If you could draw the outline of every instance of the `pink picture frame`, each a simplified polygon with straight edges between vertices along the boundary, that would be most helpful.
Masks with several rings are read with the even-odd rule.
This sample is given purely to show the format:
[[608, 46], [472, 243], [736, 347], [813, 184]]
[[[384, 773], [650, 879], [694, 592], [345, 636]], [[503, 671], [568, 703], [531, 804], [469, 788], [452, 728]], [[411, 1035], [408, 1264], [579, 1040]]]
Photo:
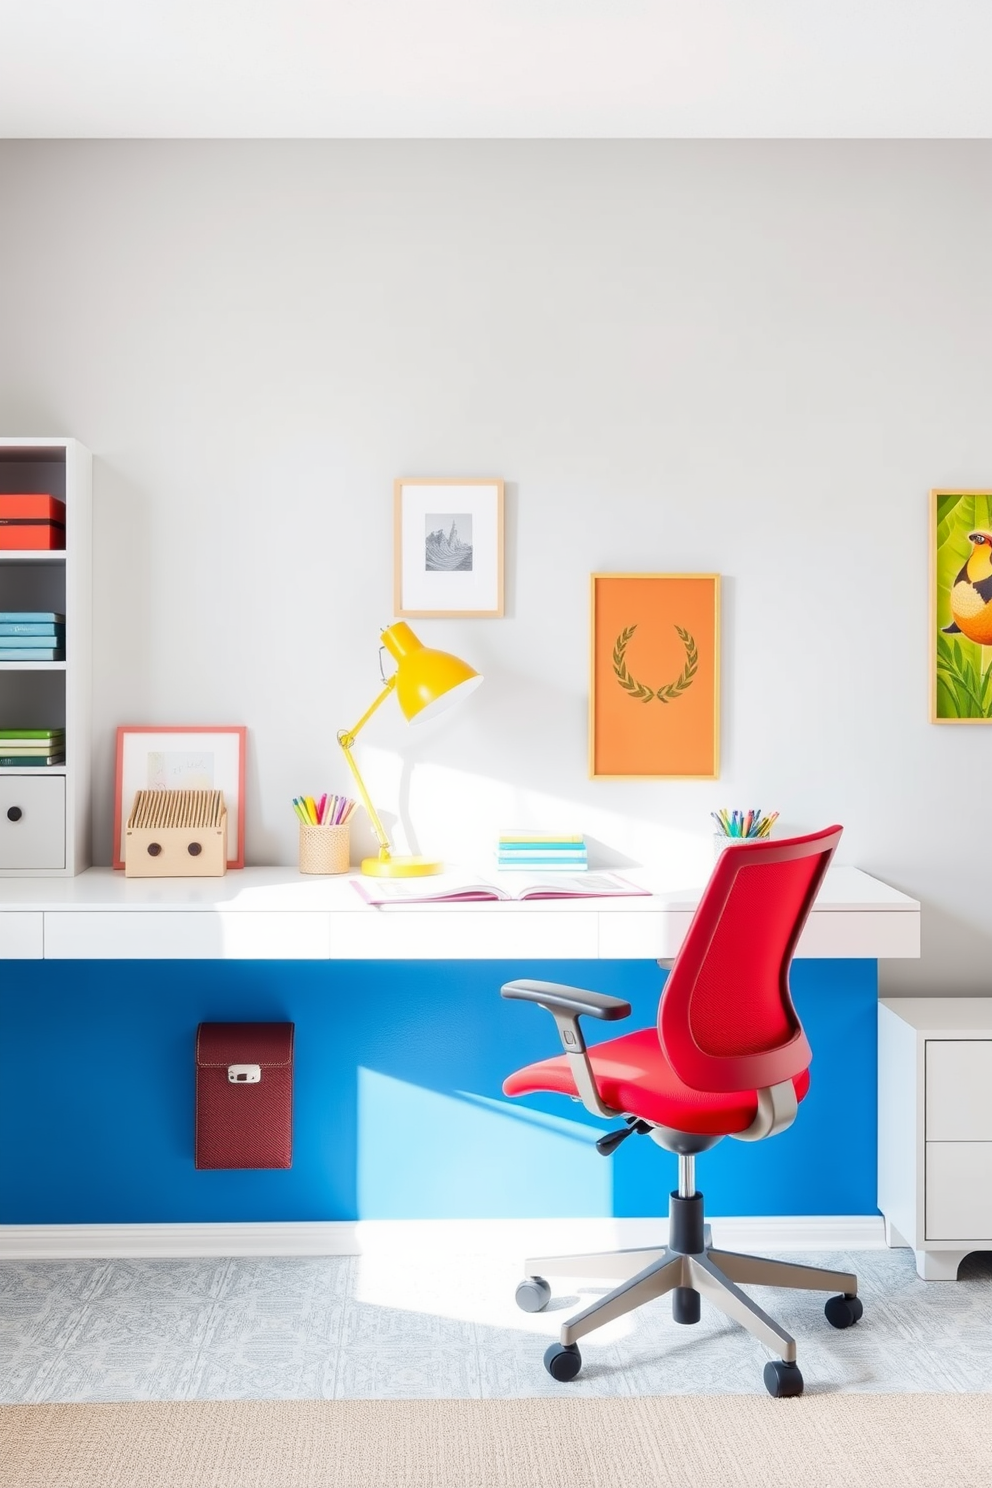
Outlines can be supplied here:
[[113, 868], [123, 869], [124, 831], [136, 790], [162, 788], [210, 788], [223, 790], [228, 817], [228, 868], [244, 868], [246, 726], [132, 725], [117, 728], [114, 806]]

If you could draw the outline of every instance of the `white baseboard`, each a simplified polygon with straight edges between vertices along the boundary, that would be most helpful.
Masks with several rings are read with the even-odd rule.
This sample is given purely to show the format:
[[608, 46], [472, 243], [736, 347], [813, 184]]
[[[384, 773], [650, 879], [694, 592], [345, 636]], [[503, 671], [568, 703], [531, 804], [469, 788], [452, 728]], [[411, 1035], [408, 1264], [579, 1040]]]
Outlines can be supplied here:
[[[0, 1225], [0, 1260], [254, 1256], [408, 1255], [412, 1253], [469, 1253], [532, 1256], [626, 1248], [661, 1243], [667, 1232], [667, 1219], [581, 1219], [446, 1220], [80, 1225]], [[714, 1245], [747, 1251], [822, 1250], [855, 1250], [885, 1248], [882, 1216], [826, 1216], [718, 1217], [711, 1220]]]

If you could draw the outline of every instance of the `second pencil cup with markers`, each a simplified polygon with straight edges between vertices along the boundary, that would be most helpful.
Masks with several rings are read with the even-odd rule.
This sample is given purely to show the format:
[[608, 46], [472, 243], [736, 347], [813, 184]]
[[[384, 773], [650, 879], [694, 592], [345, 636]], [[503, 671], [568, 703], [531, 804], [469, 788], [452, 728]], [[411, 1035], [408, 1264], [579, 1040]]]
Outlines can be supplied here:
[[301, 822], [299, 828], [299, 869], [301, 873], [321, 875], [339, 874], [348, 872], [350, 864], [350, 826], [346, 823], [338, 825], [308, 825]]

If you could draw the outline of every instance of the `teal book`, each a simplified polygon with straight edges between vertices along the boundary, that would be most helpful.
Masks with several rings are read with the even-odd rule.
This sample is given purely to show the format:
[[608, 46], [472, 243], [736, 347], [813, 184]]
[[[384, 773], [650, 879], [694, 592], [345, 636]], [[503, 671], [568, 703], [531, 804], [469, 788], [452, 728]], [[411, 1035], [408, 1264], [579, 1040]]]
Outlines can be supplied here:
[[0, 611], [0, 625], [26, 623], [65, 624], [65, 613], [51, 612], [17, 611], [6, 612]]
[[498, 847], [499, 853], [510, 853], [521, 856], [557, 854], [581, 856], [586, 853], [585, 843], [571, 843], [563, 841], [534, 842], [528, 843], [501, 839]]
[[51, 645], [58, 641], [65, 641], [65, 625], [44, 622], [42, 623], [0, 623], [0, 644], [8, 644], [4, 638], [10, 637], [31, 644], [41, 643], [46, 638]]
[[17, 661], [29, 663], [61, 661], [65, 660], [65, 650], [46, 647], [14, 648], [0, 648], [0, 661]]
[[16, 756], [0, 755], [0, 768], [33, 768], [65, 764], [65, 753], [55, 755], [38, 755]]
[[39, 649], [65, 649], [65, 634], [48, 633], [44, 635], [6, 635], [0, 634], [0, 648], [10, 650], [18, 650], [31, 651]]

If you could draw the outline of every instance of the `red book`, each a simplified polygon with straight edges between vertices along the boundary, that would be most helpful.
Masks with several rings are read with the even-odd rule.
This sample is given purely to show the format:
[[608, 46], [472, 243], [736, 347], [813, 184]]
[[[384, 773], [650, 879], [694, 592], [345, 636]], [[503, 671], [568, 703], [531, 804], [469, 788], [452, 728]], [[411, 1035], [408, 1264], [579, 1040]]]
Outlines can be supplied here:
[[48, 494], [36, 493], [2, 493], [0, 497], [0, 550], [65, 550], [65, 505], [63, 501]]

